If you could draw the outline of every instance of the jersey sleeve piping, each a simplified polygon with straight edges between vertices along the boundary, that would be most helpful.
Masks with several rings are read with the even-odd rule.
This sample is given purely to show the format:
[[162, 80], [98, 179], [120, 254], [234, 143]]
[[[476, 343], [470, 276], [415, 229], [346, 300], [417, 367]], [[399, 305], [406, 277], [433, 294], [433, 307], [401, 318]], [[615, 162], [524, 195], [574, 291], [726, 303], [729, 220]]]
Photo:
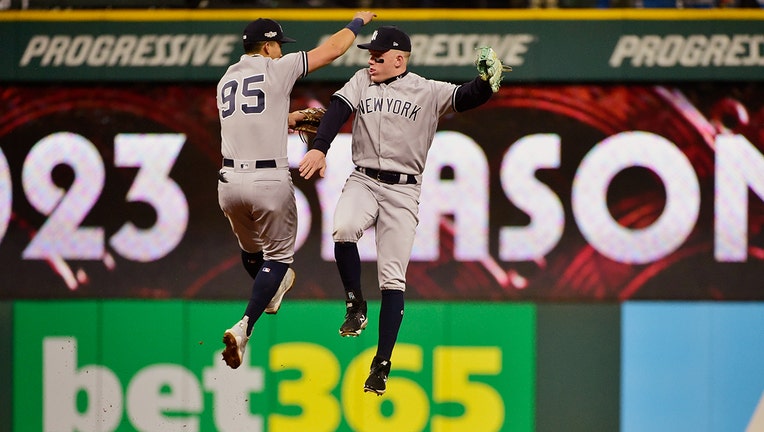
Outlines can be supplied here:
[[300, 77], [304, 77], [308, 75], [309, 71], [308, 59], [307, 52], [303, 51], [300, 52], [300, 53], [302, 57], [303, 71]]
[[336, 92], [333, 96], [344, 102], [351, 110], [353, 112], [355, 111], [355, 107], [353, 105], [344, 95], [337, 93]]

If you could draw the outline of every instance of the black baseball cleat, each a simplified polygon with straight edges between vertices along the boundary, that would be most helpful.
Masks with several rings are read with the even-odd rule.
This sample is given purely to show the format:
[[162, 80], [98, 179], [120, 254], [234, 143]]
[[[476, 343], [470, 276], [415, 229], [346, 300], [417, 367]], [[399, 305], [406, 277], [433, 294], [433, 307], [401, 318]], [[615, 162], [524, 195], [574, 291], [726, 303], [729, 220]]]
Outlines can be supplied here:
[[361, 302], [350, 302], [346, 303], [346, 312], [345, 319], [339, 330], [339, 334], [344, 337], [350, 336], [355, 337], [360, 335], [363, 329], [365, 329], [368, 323], [367, 310], [367, 304], [365, 300]]
[[384, 360], [375, 356], [372, 361], [369, 375], [364, 385], [364, 392], [369, 392], [374, 393], [380, 396], [386, 392], [386, 384], [390, 370], [391, 364], [390, 360]]

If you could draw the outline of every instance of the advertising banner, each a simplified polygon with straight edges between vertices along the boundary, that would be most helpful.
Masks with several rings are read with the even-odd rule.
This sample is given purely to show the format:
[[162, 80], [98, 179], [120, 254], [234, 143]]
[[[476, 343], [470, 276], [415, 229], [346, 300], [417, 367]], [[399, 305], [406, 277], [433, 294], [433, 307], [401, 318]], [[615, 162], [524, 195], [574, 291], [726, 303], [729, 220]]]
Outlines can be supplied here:
[[733, 430], [750, 432], [764, 430], [764, 374], [761, 367], [764, 362], [764, 346], [760, 340], [764, 330], [764, 306], [760, 303], [716, 303], [704, 302], [690, 303], [626, 302], [623, 308], [623, 343], [621, 432], [696, 430], [721, 431]]
[[[429, 154], [423, 182], [418, 229], [408, 271], [407, 294], [412, 299], [479, 300], [566, 300], [687, 299], [764, 300], [764, 176], [764, 89], [756, 84], [657, 86], [595, 85], [513, 86], [508, 83], [485, 105], [469, 112], [444, 115]], [[0, 131], [0, 298], [173, 298], [240, 299], [252, 282], [241, 266], [238, 245], [217, 203], [217, 172], [221, 165], [219, 128], [212, 84], [101, 86], [6, 86], [1, 90]], [[306, 180], [293, 173], [298, 202], [297, 281], [289, 296], [306, 299], [341, 298], [342, 290], [333, 255], [332, 222], [336, 199], [352, 166], [348, 123], [330, 148], [326, 178]], [[372, 230], [358, 243], [363, 264], [362, 282], [370, 296], [377, 296], [375, 236]], [[294, 108], [325, 103], [341, 84], [299, 85], [292, 94]], [[293, 134], [289, 146], [290, 165], [295, 169], [307, 147]]]
[[[240, 318], [242, 304], [171, 301], [79, 301], [75, 302], [16, 302], [14, 307], [13, 396], [14, 431], [185, 431], [361, 431], [384, 430], [407, 431], [534, 431], [535, 395], [535, 310], [532, 305], [472, 303], [412, 303], [406, 307], [406, 322], [398, 338], [387, 393], [381, 398], [362, 391], [376, 345], [377, 319], [372, 319], [365, 333], [359, 338], [340, 338], [336, 331], [344, 313], [342, 302], [292, 302], [274, 317], [264, 315], [256, 324], [241, 367], [232, 371], [222, 360], [222, 331]], [[41, 317], [54, 317], [56, 325], [41, 325]], [[378, 316], [379, 304], [370, 304], [369, 316]]]
[[[264, 316], [257, 322], [242, 365], [233, 371], [221, 360], [221, 332], [239, 318], [244, 302], [82, 300], [46, 302], [14, 301], [12, 332], [3, 340], [8, 343], [6, 409], [0, 425], [12, 431], [282, 431], [363, 431], [380, 430], [413, 431], [581, 431], [760, 430], [764, 425], [764, 379], [760, 366], [764, 357], [759, 340], [764, 328], [764, 306], [759, 302], [625, 302], [618, 304], [534, 304], [502, 302], [409, 302], [394, 354], [387, 393], [381, 397], [363, 393], [362, 388], [375, 347], [379, 302], [371, 302], [369, 327], [359, 338], [340, 338], [336, 332], [344, 312], [342, 302], [288, 301], [276, 316]], [[56, 316], [56, 326], [40, 324], [43, 319]]]
[[[361, 31], [356, 43], [368, 42], [376, 25], [397, 25], [412, 36], [411, 70], [430, 78], [464, 80], [475, 76], [475, 48], [492, 45], [503, 62], [514, 67], [513, 78], [523, 82], [565, 82], [760, 81], [764, 78], [764, 11], [750, 9], [700, 10], [495, 10], [392, 10], [380, 10], [376, 21]], [[280, 21], [287, 35], [299, 41], [286, 47], [286, 52], [311, 49], [345, 25], [352, 15], [346, 10], [273, 10], [252, 9], [236, 11], [159, 11], [10, 11], [0, 14], [0, 38], [4, 42], [0, 82], [59, 82], [214, 81], [243, 53], [240, 34], [248, 22], [264, 15]], [[352, 48], [340, 60], [306, 78], [321, 81], [342, 80], [368, 61], [368, 51]]]

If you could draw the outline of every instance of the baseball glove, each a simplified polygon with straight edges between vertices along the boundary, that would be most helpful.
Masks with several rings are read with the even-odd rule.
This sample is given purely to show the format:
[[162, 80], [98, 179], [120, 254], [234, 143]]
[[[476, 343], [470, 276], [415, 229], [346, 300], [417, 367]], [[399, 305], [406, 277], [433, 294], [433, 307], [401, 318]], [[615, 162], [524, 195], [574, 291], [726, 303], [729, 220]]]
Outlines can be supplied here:
[[315, 137], [318, 127], [326, 111], [326, 109], [318, 107], [309, 107], [298, 111], [304, 115], [304, 120], [297, 121], [295, 126], [293, 129], [298, 132], [299, 135], [303, 142], [310, 144]]
[[504, 66], [493, 49], [490, 47], [480, 47], [475, 62], [480, 78], [485, 81], [488, 81], [491, 86], [492, 91], [495, 93], [499, 91], [501, 81], [503, 77], [503, 72], [508, 72], [513, 69], [509, 66]]

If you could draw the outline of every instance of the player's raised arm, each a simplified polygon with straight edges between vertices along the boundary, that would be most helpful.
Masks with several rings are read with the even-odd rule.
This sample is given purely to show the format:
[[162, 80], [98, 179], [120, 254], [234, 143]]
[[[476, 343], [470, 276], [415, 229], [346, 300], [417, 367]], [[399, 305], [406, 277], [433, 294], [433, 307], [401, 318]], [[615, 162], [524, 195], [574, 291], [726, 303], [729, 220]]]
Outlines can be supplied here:
[[356, 36], [362, 27], [372, 21], [376, 14], [369, 11], [361, 11], [355, 13], [354, 17], [348, 25], [328, 38], [325, 42], [308, 52], [308, 71], [311, 72], [327, 65], [342, 55], [350, 48], [354, 41]]

